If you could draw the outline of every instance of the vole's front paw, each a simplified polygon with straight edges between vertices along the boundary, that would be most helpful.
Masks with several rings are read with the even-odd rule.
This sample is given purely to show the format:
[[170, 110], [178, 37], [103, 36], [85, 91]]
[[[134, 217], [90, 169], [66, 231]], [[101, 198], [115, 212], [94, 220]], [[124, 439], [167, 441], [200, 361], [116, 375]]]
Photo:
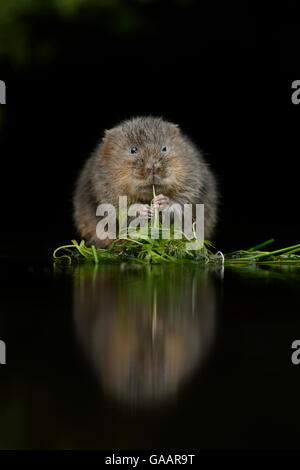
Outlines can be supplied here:
[[159, 195], [153, 198], [153, 206], [155, 210], [156, 208], [160, 211], [162, 211], [167, 207], [168, 207], [170, 201], [168, 197], [162, 194]]
[[153, 209], [147, 204], [143, 204], [145, 205], [141, 205], [140, 212], [140, 216], [143, 218], [147, 218], [147, 219], [151, 218], [153, 214]]

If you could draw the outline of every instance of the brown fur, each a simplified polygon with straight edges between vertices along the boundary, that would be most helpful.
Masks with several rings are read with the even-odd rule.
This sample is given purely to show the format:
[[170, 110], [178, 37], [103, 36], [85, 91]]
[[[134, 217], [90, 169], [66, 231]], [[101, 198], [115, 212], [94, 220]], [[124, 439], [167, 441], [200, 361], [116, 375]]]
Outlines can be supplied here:
[[[98, 240], [96, 233], [96, 226], [100, 219], [96, 214], [96, 208], [101, 203], [109, 203], [118, 208], [119, 196], [127, 195], [129, 204], [134, 203], [142, 203], [149, 204], [152, 198], [152, 189], [154, 183], [157, 194], [163, 194], [171, 199], [170, 203], [176, 202], [181, 204], [188, 203], [205, 205], [205, 239], [211, 239], [216, 222], [217, 191], [214, 177], [201, 153], [189, 139], [182, 134], [178, 126], [160, 118], [148, 117], [138, 117], [123, 122], [110, 130], [105, 131], [104, 137], [92, 155], [86, 162], [77, 182], [74, 197], [74, 218], [77, 229], [81, 237], [89, 244], [94, 244], [98, 247], [108, 246], [112, 240]], [[138, 153], [133, 155], [129, 152], [133, 146], [137, 147]], [[155, 165], [155, 176], [148, 170]], [[162, 145], [167, 146], [167, 153], [161, 150]]]

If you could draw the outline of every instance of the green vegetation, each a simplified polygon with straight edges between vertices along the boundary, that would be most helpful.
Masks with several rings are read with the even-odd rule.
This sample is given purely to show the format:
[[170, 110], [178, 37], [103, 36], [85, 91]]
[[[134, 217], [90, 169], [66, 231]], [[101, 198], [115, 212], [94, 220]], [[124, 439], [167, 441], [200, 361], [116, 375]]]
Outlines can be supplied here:
[[[295, 253], [300, 252], [300, 244], [273, 251], [259, 251], [256, 246], [247, 250], [238, 250], [224, 255], [220, 252], [216, 252], [212, 244], [208, 242], [204, 242], [198, 249], [188, 249], [188, 245], [186, 239], [163, 239], [141, 238], [139, 239], [128, 239], [121, 242], [116, 240], [109, 249], [96, 249], [95, 246], [87, 247], [83, 240], [79, 245], [76, 240], [72, 240], [72, 244], [59, 247], [54, 251], [53, 256], [56, 261], [61, 261], [70, 264], [75, 261], [79, 262], [81, 261], [99, 263], [118, 263], [126, 261], [133, 261], [144, 264], [168, 262], [175, 263], [182, 262], [205, 263], [223, 263], [228, 266], [254, 264], [300, 264], [300, 256]], [[257, 246], [261, 247], [265, 246], [274, 240], [269, 240]], [[64, 252], [59, 256], [57, 252]]]
[[[72, 260], [94, 262], [95, 264], [108, 262], [112, 263], [128, 261], [133, 261], [145, 264], [156, 264], [164, 262], [176, 263], [180, 262], [209, 263], [220, 263], [228, 265], [255, 264], [295, 264], [300, 263], [300, 255], [295, 254], [300, 251], [300, 244], [269, 252], [258, 250], [272, 243], [275, 239], [270, 239], [246, 250], [237, 250], [227, 254], [217, 251], [211, 242], [197, 239], [194, 231], [194, 238], [188, 239], [182, 231], [182, 238], [174, 238], [174, 225], [170, 230], [170, 238], [163, 238], [162, 233], [163, 229], [160, 223], [158, 209], [154, 209], [153, 222], [149, 220], [148, 227], [142, 227], [130, 238], [122, 237], [122, 239], [116, 239], [108, 249], [97, 249], [94, 245], [87, 247], [83, 239], [79, 245], [76, 240], [72, 240], [72, 245], [66, 245], [59, 247], [54, 251], [53, 256], [56, 261], [63, 261], [71, 264]], [[121, 227], [123, 218], [127, 217], [127, 213], [119, 215]], [[157, 196], [153, 185], [153, 198]], [[62, 255], [56, 255], [60, 251], [64, 251]], [[147, 233], [151, 233], [150, 238]], [[151, 204], [153, 208], [153, 199]]]
[[[108, 262], [114, 262], [133, 261], [145, 264], [167, 262], [190, 261], [201, 262], [199, 261], [208, 262], [215, 256], [209, 249], [208, 244], [197, 250], [188, 250], [186, 240], [170, 239], [153, 239], [149, 237], [148, 239], [129, 239], [121, 243], [116, 240], [109, 249], [96, 249], [94, 245], [90, 247], [86, 246], [83, 240], [79, 245], [76, 240], [72, 240], [72, 245], [61, 246], [54, 251], [53, 256], [55, 260], [67, 261], [70, 264], [73, 260], [90, 261], [97, 263]], [[58, 251], [63, 251], [64, 254], [60, 256], [57, 255]]]
[[225, 263], [229, 265], [246, 264], [283, 264], [300, 264], [300, 255], [295, 254], [300, 251], [300, 244], [295, 245], [280, 249], [272, 251], [259, 251], [259, 249], [268, 244], [272, 243], [275, 239], [271, 239], [247, 250], [238, 250], [224, 255]]

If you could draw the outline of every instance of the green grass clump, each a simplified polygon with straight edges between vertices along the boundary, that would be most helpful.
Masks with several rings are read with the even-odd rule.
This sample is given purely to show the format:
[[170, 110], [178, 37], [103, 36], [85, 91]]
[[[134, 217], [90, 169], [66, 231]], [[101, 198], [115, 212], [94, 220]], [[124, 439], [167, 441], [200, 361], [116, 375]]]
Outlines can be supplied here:
[[[203, 242], [195, 237], [191, 240], [186, 237], [182, 232], [182, 239], [174, 238], [174, 227], [171, 227], [170, 234], [170, 238], [166, 239], [162, 237], [162, 229], [159, 219], [158, 209], [154, 210], [153, 226], [150, 220], [147, 229], [141, 229], [136, 237], [132, 238], [116, 239], [108, 249], [97, 249], [94, 245], [87, 247], [83, 239], [79, 244], [76, 240], [72, 240], [72, 244], [58, 247], [53, 254], [55, 261], [64, 261], [70, 264], [74, 261], [84, 261], [97, 263], [118, 263], [126, 261], [132, 261], [144, 264], [156, 264], [164, 262], [169, 262], [218, 263], [229, 265], [262, 264], [296, 264], [300, 263], [300, 255], [295, 254], [300, 251], [300, 244], [295, 245], [273, 251], [261, 251], [260, 249], [272, 243], [275, 239], [270, 239], [246, 250], [239, 250], [226, 254], [216, 250], [211, 242], [207, 241]], [[158, 238], [145, 237], [145, 234], [152, 229], [157, 234]], [[187, 242], [193, 242], [193, 249], [190, 248]], [[64, 254], [57, 256], [58, 251], [63, 251]], [[155, 189], [153, 186], [153, 195], [155, 198]]]
[[[72, 244], [59, 247], [54, 251], [53, 256], [56, 261], [64, 261], [70, 264], [74, 261], [84, 261], [97, 263], [118, 263], [126, 261], [133, 261], [144, 264], [156, 264], [164, 262], [170, 262], [174, 263], [182, 262], [207, 263], [223, 263], [227, 265], [264, 264], [300, 264], [300, 256], [295, 253], [300, 252], [300, 244], [273, 251], [258, 251], [258, 246], [245, 250], [238, 250], [224, 255], [220, 252], [216, 251], [211, 243], [206, 242], [197, 250], [191, 250], [187, 249], [186, 240], [182, 239], [154, 239], [150, 238], [146, 239], [140, 239], [131, 240], [129, 239], [120, 244], [115, 241], [109, 249], [96, 249], [94, 245], [87, 247], [83, 239], [79, 245], [76, 240], [72, 240]], [[63, 255], [59, 256], [56, 254], [60, 251], [64, 251]], [[259, 247], [266, 246], [267, 242], [263, 242]], [[274, 240], [268, 240], [269, 243]]]
[[[115, 241], [109, 249], [96, 249], [94, 245], [87, 247], [83, 239], [79, 245], [76, 240], [72, 240], [72, 245], [61, 246], [54, 251], [53, 256], [55, 260], [65, 261], [71, 264], [73, 260], [94, 262], [95, 264], [106, 262], [116, 263], [127, 261], [133, 261], [145, 264], [167, 262], [192, 261], [197, 262], [209, 262], [211, 257], [215, 256], [209, 247], [209, 243], [204, 244], [199, 250], [188, 250], [186, 246], [186, 240], [174, 239], [154, 239], [150, 238], [142, 239], [127, 240], [119, 244]], [[57, 255], [58, 251], [62, 251], [65, 253], [60, 256]]]

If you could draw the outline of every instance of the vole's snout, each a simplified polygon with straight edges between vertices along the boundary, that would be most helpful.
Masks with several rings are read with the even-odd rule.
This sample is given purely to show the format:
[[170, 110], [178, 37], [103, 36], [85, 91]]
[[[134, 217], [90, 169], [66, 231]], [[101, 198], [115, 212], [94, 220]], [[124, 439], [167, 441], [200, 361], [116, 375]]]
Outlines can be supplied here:
[[152, 184], [154, 183], [158, 184], [160, 182], [162, 174], [162, 169], [160, 163], [151, 161], [152, 162], [147, 162], [145, 166], [145, 175], [148, 182]]
[[161, 167], [160, 164], [148, 163], [146, 166], [146, 172], [148, 176], [151, 175], [157, 175], [155, 174], [159, 173]]

